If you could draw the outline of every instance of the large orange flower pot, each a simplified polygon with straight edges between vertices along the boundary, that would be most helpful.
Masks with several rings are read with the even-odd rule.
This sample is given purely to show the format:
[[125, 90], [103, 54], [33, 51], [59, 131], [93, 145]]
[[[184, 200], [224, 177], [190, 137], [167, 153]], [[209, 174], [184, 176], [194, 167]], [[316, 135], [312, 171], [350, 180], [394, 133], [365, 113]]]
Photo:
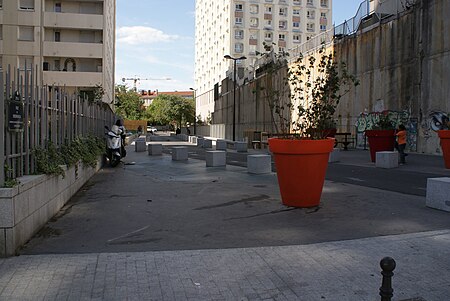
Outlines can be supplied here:
[[371, 161], [375, 163], [376, 156], [376, 152], [385, 151], [393, 151], [395, 146], [395, 130], [366, 130], [364, 134], [368, 137], [368, 141], [370, 150]]
[[441, 130], [437, 131], [438, 135], [440, 138], [440, 142], [443, 154], [445, 166], [448, 169], [450, 169], [450, 130]]
[[328, 165], [329, 154], [333, 148], [335, 140], [333, 138], [318, 140], [293, 140], [273, 138], [269, 140], [269, 147], [274, 156], [281, 197], [284, 205], [295, 207], [314, 207], [319, 205], [327, 167]]

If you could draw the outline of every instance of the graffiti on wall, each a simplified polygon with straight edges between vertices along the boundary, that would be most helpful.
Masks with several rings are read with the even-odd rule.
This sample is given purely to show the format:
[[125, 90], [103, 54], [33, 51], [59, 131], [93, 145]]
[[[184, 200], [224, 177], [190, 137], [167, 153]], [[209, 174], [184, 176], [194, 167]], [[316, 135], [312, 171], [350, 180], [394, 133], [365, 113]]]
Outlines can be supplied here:
[[[356, 123], [357, 135], [362, 138], [364, 137], [363, 131], [372, 129], [379, 121], [381, 117], [387, 116], [396, 128], [401, 124], [405, 125], [407, 132], [407, 144], [410, 151], [417, 151], [418, 124], [418, 118], [411, 118], [410, 112], [406, 111], [400, 111], [384, 110], [386, 111], [379, 112], [361, 113], [358, 117]], [[364, 141], [361, 139], [357, 139], [362, 143]]]
[[449, 117], [446, 113], [438, 111], [434, 112], [432, 112], [429, 116], [429, 128], [434, 131], [436, 131], [448, 128], [449, 121]]

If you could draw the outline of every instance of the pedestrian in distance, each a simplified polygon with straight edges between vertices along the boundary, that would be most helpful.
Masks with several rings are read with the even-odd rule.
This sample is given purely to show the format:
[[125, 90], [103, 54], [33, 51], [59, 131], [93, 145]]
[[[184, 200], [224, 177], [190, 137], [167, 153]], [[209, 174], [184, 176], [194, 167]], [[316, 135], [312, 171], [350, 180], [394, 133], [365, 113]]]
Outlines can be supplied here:
[[396, 144], [396, 149], [398, 150], [400, 157], [400, 164], [404, 164], [406, 163], [405, 158], [407, 155], [406, 153], [405, 155], [406, 141], [406, 134], [407, 134], [405, 126], [401, 124], [402, 125], [399, 125], [396, 135], [397, 139]]

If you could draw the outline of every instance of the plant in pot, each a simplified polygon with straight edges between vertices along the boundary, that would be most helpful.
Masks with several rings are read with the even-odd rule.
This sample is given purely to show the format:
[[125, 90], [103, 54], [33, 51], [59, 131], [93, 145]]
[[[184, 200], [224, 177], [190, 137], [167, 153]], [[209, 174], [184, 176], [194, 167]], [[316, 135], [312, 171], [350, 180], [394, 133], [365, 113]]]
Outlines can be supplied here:
[[[327, 130], [342, 96], [359, 83], [355, 77], [349, 74], [344, 63], [338, 63], [334, 61], [334, 53], [328, 53], [322, 48], [319, 52], [319, 60], [312, 56], [306, 59], [301, 56], [292, 64], [288, 68], [287, 60], [277, 56], [278, 62], [271, 62], [278, 72], [272, 72], [272, 76], [283, 76], [285, 85], [281, 86], [274, 85], [277, 79], [265, 79], [272, 85], [263, 87], [273, 92], [266, 92], [268, 104], [272, 114], [272, 121], [277, 124], [276, 128], [281, 129], [276, 138], [269, 139], [269, 147], [274, 157], [281, 197], [284, 205], [296, 207], [314, 207], [319, 205], [329, 157], [334, 145], [334, 138], [327, 138]], [[277, 88], [282, 89], [289, 88], [289, 97], [279, 97], [283, 94], [272, 90]]]
[[368, 139], [371, 161], [375, 163], [376, 156], [376, 152], [385, 151], [393, 151], [395, 146], [395, 126], [394, 122], [390, 120], [389, 115], [380, 115], [378, 121], [374, 124], [370, 130], [365, 130], [365, 134]]
[[445, 167], [450, 170], [450, 121], [446, 121], [441, 127], [441, 130], [438, 130], [437, 132], [440, 139], [440, 143], [442, 150], [444, 159]]

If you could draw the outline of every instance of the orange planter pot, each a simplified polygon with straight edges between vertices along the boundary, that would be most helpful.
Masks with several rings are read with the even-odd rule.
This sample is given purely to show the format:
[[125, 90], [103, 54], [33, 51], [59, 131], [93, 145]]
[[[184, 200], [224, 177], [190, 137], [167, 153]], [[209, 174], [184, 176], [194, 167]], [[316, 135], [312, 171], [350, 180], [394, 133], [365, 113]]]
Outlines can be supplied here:
[[448, 169], [450, 169], [450, 130], [441, 130], [437, 131], [438, 135], [440, 138], [440, 142], [443, 154], [445, 166]]
[[269, 147], [274, 156], [281, 197], [284, 205], [295, 207], [314, 207], [319, 205], [327, 168], [328, 164], [329, 154], [333, 148], [335, 140], [333, 138], [320, 140], [293, 140], [272, 138], [274, 139], [269, 139]]
[[376, 152], [385, 151], [393, 151], [395, 146], [395, 130], [365, 130], [365, 134], [368, 138], [371, 160], [373, 162], [375, 162], [376, 156]]

